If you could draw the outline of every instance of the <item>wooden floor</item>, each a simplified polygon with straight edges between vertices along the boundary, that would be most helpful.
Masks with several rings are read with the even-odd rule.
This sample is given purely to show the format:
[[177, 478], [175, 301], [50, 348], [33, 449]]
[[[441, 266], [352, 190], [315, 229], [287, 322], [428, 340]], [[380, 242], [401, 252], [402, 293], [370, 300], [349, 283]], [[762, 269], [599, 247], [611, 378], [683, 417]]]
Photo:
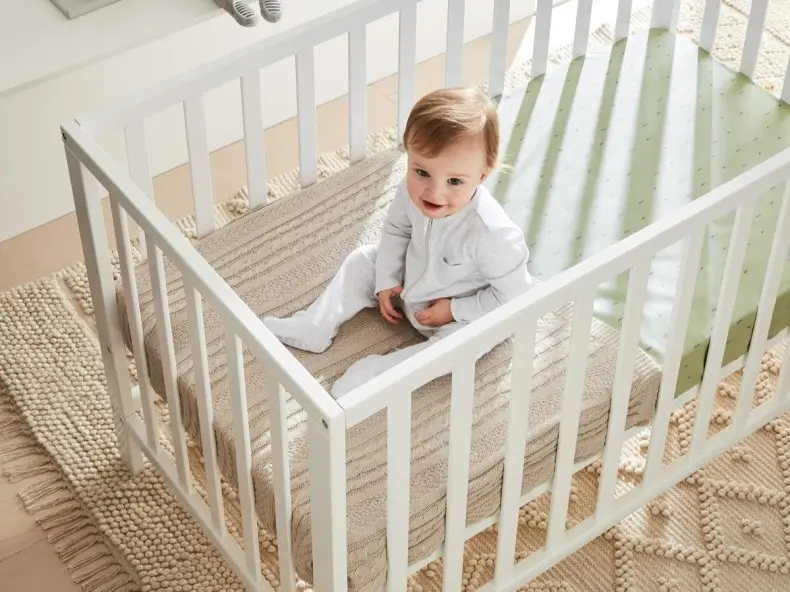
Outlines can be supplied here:
[[[23, 508], [16, 493], [31, 481], [12, 484], [0, 474], [0, 589], [11, 591], [45, 592], [80, 591], [46, 540], [43, 532]], [[69, 215], [0, 244], [0, 293], [12, 287], [48, 274], [79, 261], [82, 257], [75, 216]], [[211, 159], [214, 191], [217, 201], [227, 201], [246, 182], [243, 145], [234, 144], [214, 153]], [[289, 120], [266, 131], [268, 175], [275, 176], [292, 169], [298, 164], [297, 124], [295, 120]], [[182, 167], [157, 177], [154, 182], [157, 205], [172, 219], [192, 212], [188, 168]], [[318, 108], [318, 146], [319, 154], [348, 144], [348, 103], [345, 97]], [[368, 88], [368, 130], [372, 132], [395, 123], [397, 104], [397, 80], [394, 76], [375, 83]], [[487, 79], [490, 45], [487, 37], [465, 45], [462, 80], [466, 85]], [[418, 65], [416, 91], [418, 96], [443, 85], [444, 75], [444, 60], [441, 56]], [[508, 64], [520, 51], [520, 46], [528, 27], [528, 20], [511, 26], [509, 37]]]

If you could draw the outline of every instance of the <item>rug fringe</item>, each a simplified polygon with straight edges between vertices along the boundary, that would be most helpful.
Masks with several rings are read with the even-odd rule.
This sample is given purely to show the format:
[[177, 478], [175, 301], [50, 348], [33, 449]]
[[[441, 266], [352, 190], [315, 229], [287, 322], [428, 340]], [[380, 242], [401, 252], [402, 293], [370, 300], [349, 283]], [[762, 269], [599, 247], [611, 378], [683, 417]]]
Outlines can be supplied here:
[[10, 482], [14, 483], [44, 474], [56, 472], [57, 470], [48, 458], [44, 457], [21, 464], [12, 466], [7, 468], [3, 472]]

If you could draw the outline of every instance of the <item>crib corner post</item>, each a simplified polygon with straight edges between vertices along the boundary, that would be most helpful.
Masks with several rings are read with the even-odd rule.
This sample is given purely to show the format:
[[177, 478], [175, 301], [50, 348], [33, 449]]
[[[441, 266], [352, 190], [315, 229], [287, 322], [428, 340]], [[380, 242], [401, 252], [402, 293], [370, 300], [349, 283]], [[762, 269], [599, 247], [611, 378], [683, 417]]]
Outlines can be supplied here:
[[346, 592], [347, 588], [346, 449], [346, 431], [345, 412], [338, 406], [329, 418], [309, 418], [309, 461], [310, 501], [313, 571], [313, 583], [316, 591]]
[[110, 255], [100, 198], [95, 186], [90, 186], [86, 181], [84, 166], [69, 145], [69, 138], [64, 131], [63, 138], [67, 164], [73, 196], [80, 237], [94, 311], [101, 353], [113, 415], [118, 446], [123, 462], [134, 476], [144, 468], [144, 462], [141, 447], [131, 434], [125, 418], [136, 413], [136, 406], [132, 393], [125, 348], [121, 334], [120, 321], [115, 298], [114, 281], [111, 268]]

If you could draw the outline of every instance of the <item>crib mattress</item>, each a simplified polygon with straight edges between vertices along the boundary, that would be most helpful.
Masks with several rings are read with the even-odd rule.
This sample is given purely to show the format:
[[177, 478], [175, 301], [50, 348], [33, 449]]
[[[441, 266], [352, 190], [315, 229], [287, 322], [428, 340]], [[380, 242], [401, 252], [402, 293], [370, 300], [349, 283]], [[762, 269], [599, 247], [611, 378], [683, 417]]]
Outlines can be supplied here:
[[[658, 30], [636, 34], [605, 52], [574, 61], [569, 67], [555, 69], [547, 76], [502, 97], [499, 108], [502, 124], [504, 161], [512, 167], [488, 179], [490, 190], [525, 232], [531, 252], [531, 269], [538, 278], [549, 278], [626, 237], [790, 146], [790, 108], [740, 74], [735, 73], [685, 38]], [[734, 213], [707, 227], [677, 389], [678, 395], [700, 383], [734, 220]], [[783, 191], [779, 186], [760, 198], [751, 234], [723, 361], [726, 365], [747, 353]], [[678, 244], [661, 253], [653, 260], [640, 344], [659, 364], [663, 360], [683, 245]], [[627, 273], [599, 286], [595, 306], [596, 317], [615, 328], [621, 325], [627, 286]], [[768, 337], [773, 337], [790, 324], [790, 274], [785, 268]]]
[[[395, 151], [380, 154], [293, 196], [271, 204], [231, 224], [196, 244], [199, 251], [260, 317], [267, 314], [288, 315], [306, 306], [325, 286], [345, 256], [359, 245], [377, 241], [386, 209], [405, 170], [405, 157]], [[386, 415], [382, 412], [347, 430], [349, 586], [354, 590], [379, 589], [386, 575]], [[427, 558], [443, 543], [451, 380], [448, 375], [430, 383], [413, 394], [412, 461], [410, 511], [409, 557], [412, 562]], [[499, 510], [510, 387], [511, 343], [505, 342], [477, 362], [468, 519], [470, 523], [495, 514]], [[568, 305], [539, 320], [529, 425], [532, 429], [525, 452], [523, 488], [525, 492], [551, 478], [554, 469], [572, 310]], [[392, 328], [374, 311], [365, 311], [344, 325], [331, 349], [320, 355], [294, 351], [297, 358], [328, 388], [354, 360], [372, 353], [382, 353], [421, 339], [407, 324]], [[596, 320], [593, 326], [576, 460], [587, 458], [603, 449], [617, 349], [618, 332]], [[262, 526], [271, 532], [275, 529], [266, 372], [245, 349], [245, 365], [253, 455], [253, 473], [256, 507]], [[293, 503], [293, 533], [295, 562], [300, 575], [309, 581], [312, 574], [306, 416], [289, 396], [287, 408]], [[216, 313], [207, 305], [204, 316], [219, 459], [222, 472], [235, 486], [236, 476], [229, 393], [222, 326]], [[177, 271], [166, 261], [165, 265], [178, 373], [178, 389], [187, 431], [200, 442], [199, 420], [182, 281]], [[628, 409], [627, 426], [646, 425], [653, 413], [660, 377], [658, 366], [644, 353], [639, 352]], [[137, 277], [151, 380], [156, 391], [165, 396], [148, 268], [139, 267]], [[118, 300], [124, 324], [129, 320], [120, 289]]]

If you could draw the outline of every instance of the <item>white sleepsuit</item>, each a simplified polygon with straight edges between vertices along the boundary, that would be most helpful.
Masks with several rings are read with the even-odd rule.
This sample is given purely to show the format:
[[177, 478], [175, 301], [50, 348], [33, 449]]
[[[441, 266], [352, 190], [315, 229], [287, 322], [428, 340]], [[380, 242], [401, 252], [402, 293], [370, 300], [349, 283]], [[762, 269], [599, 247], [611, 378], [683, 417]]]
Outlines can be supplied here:
[[[527, 269], [528, 251], [522, 233], [484, 186], [479, 186], [470, 202], [457, 212], [439, 219], [427, 218], [410, 199], [404, 181], [398, 188], [384, 222], [380, 244], [360, 247], [348, 256], [322, 295], [306, 309], [287, 319], [268, 317], [263, 322], [285, 344], [317, 353], [327, 349], [343, 323], [365, 308], [378, 307], [377, 293], [398, 286], [404, 287], [400, 296], [402, 309], [410, 324], [429, 340], [382, 356], [373, 355], [358, 361], [333, 385], [332, 394], [337, 397], [346, 393], [461, 327], [475, 320], [529, 289], [532, 279]], [[416, 312], [429, 306], [430, 301], [449, 297], [455, 322], [439, 327], [422, 326], [414, 317]]]

